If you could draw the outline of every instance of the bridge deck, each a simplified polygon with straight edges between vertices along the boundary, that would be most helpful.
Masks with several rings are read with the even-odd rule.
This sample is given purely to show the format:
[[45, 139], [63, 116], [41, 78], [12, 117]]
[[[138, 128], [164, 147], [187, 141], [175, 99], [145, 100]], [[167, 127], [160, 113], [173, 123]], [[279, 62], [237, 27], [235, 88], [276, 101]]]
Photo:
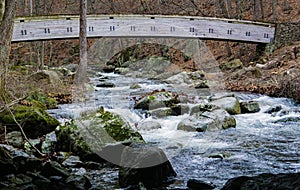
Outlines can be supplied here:
[[[275, 28], [273, 24], [248, 21], [229, 19], [225, 19], [201, 17], [173, 16], [149, 15], [90, 15], [88, 18], [88, 37], [165, 37], [188, 38], [213, 39], [220, 40], [242, 41], [258, 43], [268, 43], [272, 42], [274, 38]], [[15, 24], [12, 41], [14, 42], [23, 41], [45, 40], [54, 39], [79, 38], [79, 16], [72, 16], [55, 16], [33, 17], [19, 17], [15, 19]]]

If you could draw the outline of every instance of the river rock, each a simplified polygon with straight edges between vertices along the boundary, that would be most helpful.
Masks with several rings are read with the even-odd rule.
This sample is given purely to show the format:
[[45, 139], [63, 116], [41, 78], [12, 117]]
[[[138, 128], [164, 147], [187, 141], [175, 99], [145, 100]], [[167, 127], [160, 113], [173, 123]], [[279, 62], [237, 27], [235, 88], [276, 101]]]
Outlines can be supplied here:
[[180, 115], [187, 114], [189, 113], [190, 109], [189, 105], [185, 104], [178, 104], [171, 106], [172, 113], [170, 114], [176, 116]]
[[115, 73], [117, 74], [126, 75], [129, 73], [130, 73], [130, 69], [128, 68], [119, 67], [115, 69]]
[[201, 80], [203, 81], [199, 81], [194, 84], [194, 86], [196, 89], [209, 88], [208, 84], [206, 80]]
[[137, 101], [135, 105], [134, 106], [135, 109], [151, 110], [159, 108], [168, 107], [169, 107], [175, 104], [179, 103], [179, 101], [177, 98], [177, 96], [170, 92], [166, 91], [156, 91], [158, 92], [154, 92], [150, 95], [148, 95]]
[[31, 182], [33, 182], [32, 178], [26, 175], [22, 174], [13, 174], [5, 176], [6, 177], [1, 180], [1, 186], [5, 188], [0, 188], [3, 189], [13, 190], [17, 189], [20, 190], [37, 189], [37, 187]]
[[215, 105], [207, 103], [198, 103], [200, 104], [196, 104], [192, 106], [190, 113], [190, 115], [196, 114], [200, 112], [211, 111], [218, 109], [219, 107]]
[[76, 72], [78, 68], [78, 64], [67, 64], [60, 67], [70, 70], [72, 72]]
[[228, 62], [224, 62], [220, 64], [220, 68], [222, 71], [235, 70], [243, 68], [243, 64], [241, 60], [239, 59], [234, 59]]
[[135, 83], [134, 85], [133, 83], [130, 87], [130, 89], [140, 89], [142, 87], [140, 85]]
[[188, 75], [190, 79], [195, 80], [204, 80], [206, 76], [206, 73], [204, 71], [200, 70], [199, 71], [191, 72], [187, 73], [187, 75]]
[[226, 111], [222, 109], [217, 109], [210, 112], [206, 111], [202, 113], [194, 114], [184, 119], [178, 124], [177, 128], [178, 130], [182, 130], [194, 132], [198, 132], [211, 131], [225, 129], [229, 128], [234, 127], [236, 126], [236, 122], [234, 118]]
[[138, 186], [140, 182], [148, 189], [153, 189], [160, 188], [172, 178], [177, 175], [168, 159], [164, 153], [160, 148], [155, 147], [145, 144], [134, 144], [125, 148], [122, 154], [121, 165], [122, 166], [119, 171], [119, 184], [121, 188], [126, 188], [132, 186]]
[[214, 105], [215, 105], [224, 109], [229, 113], [233, 115], [240, 114], [241, 114], [241, 109], [239, 101], [237, 97], [225, 97], [223, 98], [209, 102]]
[[62, 162], [62, 166], [70, 168], [72, 167], [73, 168], [78, 168], [82, 166], [83, 164], [83, 163], [78, 156], [69, 156], [67, 159]]
[[25, 145], [24, 144], [23, 138], [21, 132], [17, 131], [13, 131], [9, 133], [7, 133], [7, 140], [9, 144], [15, 147], [21, 148]]
[[178, 74], [177, 74], [166, 79], [165, 82], [169, 83], [170, 84], [192, 84], [192, 81], [188, 74], [186, 72], [182, 72]]
[[269, 190], [273, 189], [280, 190], [294, 190], [299, 189], [300, 185], [300, 173], [294, 173], [278, 174], [274, 174], [264, 173], [266, 174], [261, 174], [257, 176], [251, 177], [244, 176], [238, 177], [228, 180], [224, 186], [221, 190], [235, 190], [240, 189], [251, 190], [264, 189]]
[[280, 105], [275, 105], [273, 106], [272, 106], [265, 111], [263, 112], [266, 113], [271, 114], [279, 112], [281, 109], [282, 111], [282, 106]]
[[167, 107], [162, 107], [164, 108], [160, 108], [148, 111], [147, 113], [153, 117], [154, 118], [161, 118], [172, 115], [172, 109]]
[[300, 117], [298, 116], [288, 116], [290, 117], [285, 117], [277, 120], [273, 122], [276, 123], [281, 123], [296, 122], [300, 122]]
[[240, 102], [241, 109], [241, 113], [255, 113], [260, 111], [260, 107], [258, 102], [256, 101], [246, 101], [244, 102]]
[[50, 180], [43, 176], [38, 172], [28, 172], [27, 170], [26, 175], [32, 178], [33, 185], [34, 184], [37, 188], [38, 189], [42, 189], [49, 190], [53, 189], [53, 187]]
[[83, 190], [89, 189], [92, 186], [89, 180], [86, 176], [82, 175], [72, 175], [68, 177], [65, 181], [65, 183], [69, 185], [70, 189]]
[[190, 116], [184, 119], [178, 124], [177, 129], [180, 130], [192, 132], [202, 132], [206, 131], [208, 125], [214, 122], [214, 120], [210, 118], [202, 118], [200, 119], [193, 115], [194, 116]]
[[64, 178], [66, 178], [70, 176], [70, 174], [67, 169], [63, 168], [58, 162], [54, 161], [49, 161], [45, 163], [42, 170], [42, 175], [47, 176], [45, 177], [56, 176], [60, 176]]
[[1, 169], [0, 172], [0, 177], [3, 176], [4, 176], [8, 174], [15, 173], [16, 169], [12, 160], [12, 157], [9, 152], [5, 147], [1, 146], [0, 149], [0, 168], [7, 168], [5, 169]]
[[162, 128], [161, 127], [160, 123], [156, 121], [150, 120], [151, 121], [146, 121], [139, 123], [137, 127], [139, 130], [144, 130], [146, 131], [156, 129]]
[[111, 88], [115, 87], [115, 84], [114, 83], [104, 82], [103, 83], [97, 84], [96, 87], [103, 88]]
[[142, 136], [130, 126], [131, 125], [118, 114], [106, 111], [102, 107], [98, 110], [93, 112], [87, 113], [81, 118], [76, 121], [67, 122], [63, 125], [59, 126], [56, 131], [57, 139], [57, 151], [63, 151], [72, 152], [80, 157], [80, 160], [85, 161], [101, 161], [100, 157], [95, 153], [101, 151], [102, 148], [109, 144], [120, 142], [144, 142]]
[[203, 181], [194, 179], [190, 179], [189, 181], [188, 179], [187, 186], [188, 188], [192, 190], [211, 190], [215, 188], [214, 186]]
[[218, 93], [216, 93], [209, 97], [208, 96], [208, 101], [212, 101], [217, 100], [224, 98], [230, 97], [234, 97], [236, 96], [232, 93], [222, 92]]
[[27, 171], [31, 171], [33, 172], [42, 168], [42, 160], [32, 156], [25, 156], [21, 155], [19, 156], [15, 156], [13, 159], [14, 165], [16, 166], [18, 174], [19, 173], [26, 173]]

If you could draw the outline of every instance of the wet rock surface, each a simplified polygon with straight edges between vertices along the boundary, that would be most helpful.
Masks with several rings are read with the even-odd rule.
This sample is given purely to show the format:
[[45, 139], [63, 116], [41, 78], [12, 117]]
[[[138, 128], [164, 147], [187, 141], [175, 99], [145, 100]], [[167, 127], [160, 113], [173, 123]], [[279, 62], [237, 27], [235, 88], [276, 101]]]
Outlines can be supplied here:
[[243, 176], [235, 178], [229, 180], [221, 190], [234, 190], [238, 189], [245, 190], [268, 189], [285, 190], [292, 190], [299, 189], [300, 185], [300, 173], [280, 174], [274, 174], [264, 173], [266, 174], [261, 174], [257, 176], [251, 177]]
[[171, 164], [165, 154], [162, 150], [156, 147], [152, 147], [146, 144], [135, 144], [125, 148], [122, 154], [121, 161], [121, 167], [119, 173], [119, 181], [120, 187], [126, 188], [127, 187], [138, 186], [140, 181], [148, 189], [154, 189], [159, 188], [157, 189], [163, 188], [164, 184], [170, 182], [172, 178], [176, 177], [176, 173], [173, 168]]

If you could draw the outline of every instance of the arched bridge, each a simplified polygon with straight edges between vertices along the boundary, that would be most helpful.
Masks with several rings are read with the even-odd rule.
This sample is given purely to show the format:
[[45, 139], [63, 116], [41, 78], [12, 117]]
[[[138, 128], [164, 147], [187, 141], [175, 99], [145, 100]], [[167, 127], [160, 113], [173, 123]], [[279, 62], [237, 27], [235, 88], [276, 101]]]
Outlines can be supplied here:
[[[269, 43], [274, 40], [275, 26], [272, 24], [242, 20], [184, 16], [141, 15], [90, 15], [88, 18], [87, 25], [88, 37], [164, 37], [187, 38], [212, 39], [219, 40], [242, 41], [254, 43]], [[22, 17], [16, 18], [12, 40], [13, 42], [24, 41], [59, 39], [75, 38], [79, 38], [79, 16], [68, 16], [63, 16]]]

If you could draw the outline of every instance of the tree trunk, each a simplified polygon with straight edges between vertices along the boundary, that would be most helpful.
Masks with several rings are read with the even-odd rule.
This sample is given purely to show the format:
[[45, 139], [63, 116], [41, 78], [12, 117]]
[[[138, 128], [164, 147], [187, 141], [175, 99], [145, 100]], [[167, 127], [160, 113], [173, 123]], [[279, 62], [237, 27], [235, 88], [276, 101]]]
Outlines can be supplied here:
[[1, 0], [1, 4], [5, 6], [0, 8], [4, 8], [4, 12], [2, 9], [0, 12], [4, 14], [1, 16], [2, 20], [0, 28], [0, 97], [2, 101], [8, 101], [8, 98], [6, 90], [6, 77], [8, 68], [10, 51], [11, 49], [11, 40], [13, 31], [14, 23], [15, 10], [16, 0]]
[[80, 85], [80, 86], [87, 82], [86, 76], [87, 66], [87, 0], [80, 0], [80, 62], [76, 75], [75, 80], [75, 84]]
[[232, 8], [231, 1], [229, 0], [227, 0], [225, 1], [226, 5], [227, 9], [226, 7], [227, 11], [227, 14], [228, 18], [232, 18]]

